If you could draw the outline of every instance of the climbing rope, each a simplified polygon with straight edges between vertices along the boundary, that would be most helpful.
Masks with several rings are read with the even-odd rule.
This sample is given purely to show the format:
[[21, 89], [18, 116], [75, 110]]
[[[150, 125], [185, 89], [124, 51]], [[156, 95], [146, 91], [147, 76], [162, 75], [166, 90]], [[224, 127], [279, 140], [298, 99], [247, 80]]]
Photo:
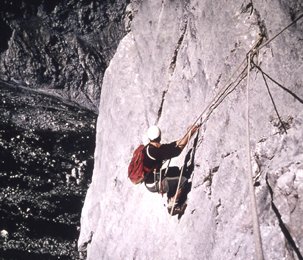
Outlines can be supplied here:
[[[248, 51], [246, 56], [237, 68], [223, 86], [218, 92], [211, 100], [202, 112], [197, 118], [192, 125], [196, 125], [200, 126], [205, 123], [211, 114], [223, 101], [240, 83], [247, 75], [247, 94], [247, 127], [247, 157], [249, 169], [249, 182], [251, 202], [251, 209], [253, 213], [253, 222], [255, 241], [256, 254], [257, 254], [259, 260], [264, 260], [261, 237], [257, 211], [256, 200], [254, 190], [252, 169], [251, 160], [250, 136], [249, 125], [249, 81], [251, 65], [251, 57], [258, 53], [260, 49], [261, 49], [267, 45], [280, 35], [287, 29], [294, 24], [303, 17], [303, 14], [301, 14], [289, 24], [281, 30], [275, 35], [262, 44], [264, 36], [261, 35], [252, 48]], [[183, 166], [180, 174], [177, 188], [176, 193], [177, 194], [180, 184], [184, 169], [184, 166]], [[232, 82], [232, 79], [241, 68], [245, 64], [246, 64], [244, 68]], [[176, 196], [175, 196], [172, 208], [170, 214], [172, 215], [175, 206]], [[190, 129], [186, 132], [190, 137]], [[187, 143], [187, 151], [188, 149], [188, 142]], [[205, 117], [203, 120], [203, 115]], [[207, 113], [207, 116], [204, 115]]]
[[[185, 166], [184, 164], [183, 167], [182, 167], [178, 181], [178, 183], [175, 195], [174, 196], [173, 203], [170, 213], [171, 217], [172, 215], [174, 210], [177, 197], [177, 196], [180, 186], [181, 181], [183, 174]], [[188, 138], [187, 139], [186, 150], [186, 154], [188, 153], [189, 141], [191, 137], [191, 130], [189, 130], [187, 134]]]
[[301, 14], [295, 19], [281, 30], [275, 35], [269, 39], [257, 48], [256, 48], [255, 52], [258, 51], [267, 45], [280, 35], [286, 30], [293, 25], [303, 17], [303, 13]]
[[[246, 71], [247, 65], [246, 61], [247, 61], [246, 57], [245, 57], [237, 68], [226, 82], [220, 90], [213, 98], [209, 103], [208, 105], [197, 118], [194, 122], [193, 125], [197, 124], [200, 121], [199, 125], [203, 124], [208, 118], [209, 116], [216, 107], [225, 99], [227, 95], [233, 91], [239, 84], [238, 79], [242, 80], [244, 79], [246, 75], [244, 75], [245, 71]], [[252, 48], [248, 51], [246, 55], [251, 54], [251, 57], [275, 39], [280, 35], [286, 30], [293, 25], [303, 17], [303, 13], [302, 13], [295, 19], [276, 34], [272, 37], [262, 44], [262, 42], [264, 38], [265, 37], [261, 35]], [[238, 75], [235, 79], [236, 80], [231, 81], [236, 74], [241, 68], [244, 65], [242, 64], [246, 64], [244, 69]], [[202, 119], [206, 112], [208, 112], [206, 117], [205, 117], [203, 121]], [[237, 84], [233, 86], [236, 82]]]
[[[194, 122], [193, 125], [202, 125], [209, 117], [215, 108], [226, 98], [228, 94], [232, 92], [246, 76], [247, 77], [246, 96], [246, 128], [247, 134], [246, 147], [248, 170], [248, 176], [249, 192], [250, 196], [254, 239], [256, 256], [258, 260], [263, 260], [264, 256], [262, 246], [262, 241], [260, 231], [260, 226], [258, 216], [257, 206], [253, 180], [253, 173], [251, 159], [250, 132], [249, 107], [249, 93], [250, 81], [251, 59], [261, 49], [267, 45], [280, 35], [287, 29], [294, 24], [303, 17], [303, 14], [301, 14], [293, 21], [285, 27], [279, 32], [274, 36], [262, 44], [263, 38], [264, 37], [260, 37], [256, 43], [249, 51], [246, 56], [247, 56], [241, 63], [226, 83], [221, 89], [214, 97], [208, 105], [202, 112]], [[170, 215], [172, 215], [174, 210], [176, 199], [177, 194], [180, 186], [181, 180], [185, 166], [183, 165], [179, 178], [178, 184], [171, 211], [170, 210]], [[236, 73], [238, 72], [246, 61], [246, 66], [236, 78], [234, 81], [230, 82]], [[190, 130], [188, 130], [186, 134], [188, 134], [187, 151], [188, 147], [190, 135]], [[207, 115], [203, 120], [203, 118], [203, 117], [207, 111]], [[247, 68], [247, 75], [244, 74]], [[238, 80], [239, 82], [235, 84]]]
[[246, 140], [247, 141], [246, 146], [247, 161], [248, 169], [248, 177], [249, 191], [251, 204], [251, 208], [253, 224], [253, 232], [254, 236], [255, 244], [256, 255], [258, 260], [262, 260], [264, 259], [262, 247], [262, 242], [260, 232], [260, 224], [259, 226], [257, 207], [254, 189], [253, 178], [253, 173], [251, 161], [251, 154], [250, 137], [250, 133], [249, 110], [249, 94], [250, 80], [251, 58], [251, 54], [248, 54], [247, 61], [248, 64], [247, 69], [247, 75], [246, 98], [246, 133], [247, 131]]
[[249, 98], [250, 76], [251, 63], [251, 58], [255, 54], [262, 48], [267, 45], [281, 34], [288, 28], [296, 22], [303, 17], [303, 14], [301, 14], [292, 22], [284, 28], [278, 33], [263, 44], [259, 46], [252, 52], [247, 55], [247, 75], [246, 98], [246, 104], [247, 102], [246, 111], [246, 128], [247, 134], [246, 139], [247, 137], [246, 150], [247, 155], [248, 173], [249, 191], [250, 195], [251, 205], [252, 218], [253, 222], [253, 230], [254, 234], [255, 246], [256, 255], [258, 260], [263, 260], [264, 256], [262, 247], [262, 243], [260, 231], [260, 226], [258, 217], [257, 206], [254, 188], [253, 177], [253, 173], [251, 161], [251, 157], [250, 134], [249, 111]]
[[[224, 86], [218, 92], [209, 103], [208, 105], [198, 117], [194, 122], [193, 125], [195, 125], [199, 122], [199, 126], [203, 124], [208, 118], [212, 112], [225, 98], [225, 97], [239, 85], [239, 83], [237, 83], [234, 87], [233, 84], [235, 84], [241, 77], [241, 80], [246, 76], [242, 74], [246, 71], [247, 64], [245, 67], [241, 72], [236, 78], [235, 80], [231, 81], [236, 74], [241, 68], [246, 61], [246, 59], [243, 59], [241, 63], [230, 77], [226, 82]], [[175, 197], [174, 195], [173, 204], [170, 213], [171, 216], [173, 213], [176, 201], [176, 196], [179, 189], [185, 166], [183, 165], [182, 169], [181, 169], [177, 187]], [[187, 136], [188, 134], [188, 141], [186, 145], [186, 151], [188, 151], [190, 135], [191, 133], [191, 127], [186, 133]], [[261, 36], [258, 40], [249, 51], [248, 53], [255, 49], [255, 48], [262, 40]], [[203, 121], [202, 119], [206, 112], [208, 112], [206, 117], [205, 117]]]
[[[211, 100], [202, 112], [196, 119], [192, 125], [199, 124], [197, 125], [202, 125], [208, 119], [210, 115], [213, 111], [226, 97], [229, 94], [233, 91], [245, 77], [246, 68], [247, 68], [246, 62], [246, 58], [244, 58], [240, 64], [235, 70], [218, 92]], [[263, 38], [261, 35], [259, 38], [253, 46], [247, 53], [247, 54], [252, 52], [262, 42]], [[245, 66], [240, 73], [238, 73], [241, 68], [245, 63]], [[203, 119], [203, 117], [207, 112], [207, 116]], [[232, 80], [235, 76], [236, 75], [236, 79]], [[186, 134], [188, 134], [189, 130], [188, 130]], [[239, 81], [240, 78], [240, 82]]]

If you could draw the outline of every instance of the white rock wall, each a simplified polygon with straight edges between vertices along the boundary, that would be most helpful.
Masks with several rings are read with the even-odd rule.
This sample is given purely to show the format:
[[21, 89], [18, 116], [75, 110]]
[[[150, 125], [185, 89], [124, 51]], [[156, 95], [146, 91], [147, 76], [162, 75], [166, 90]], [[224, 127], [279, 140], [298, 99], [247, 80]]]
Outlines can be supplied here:
[[[134, 186], [127, 178], [127, 168], [133, 150], [140, 142], [148, 126], [157, 122], [162, 129], [163, 142], [174, 140], [182, 136], [236, 69], [262, 32], [269, 38], [291, 22], [291, 15], [298, 15], [303, 8], [299, 1], [282, 2], [244, 1], [165, 1], [146, 0], [141, 3], [134, 1], [132, 7], [134, 17], [129, 34], [123, 39], [105, 74], [102, 89], [97, 135], [93, 181], [88, 191], [82, 214], [79, 250], [86, 251], [88, 259], [255, 259], [248, 181], [246, 153], [246, 99], [245, 95], [246, 77], [237, 87], [214, 111], [202, 128], [194, 159], [195, 163], [191, 191], [188, 197], [188, 207], [180, 220], [169, 216], [165, 207], [166, 198], [147, 191], [144, 185]], [[303, 113], [303, 78], [302, 74], [303, 46], [302, 38], [303, 24], [302, 20], [287, 30], [259, 52], [257, 59], [263, 70], [290, 91], [288, 92], [267, 80], [279, 115], [288, 127], [287, 134], [282, 134], [277, 125], [279, 121], [261, 74], [256, 68], [250, 72], [250, 126], [254, 173], [259, 175], [259, 184], [255, 189], [265, 259], [298, 259], [303, 252], [303, 197], [303, 149], [302, 140]], [[186, 152], [172, 163], [181, 166]], [[289, 231], [290, 237], [286, 238], [278, 223]]]

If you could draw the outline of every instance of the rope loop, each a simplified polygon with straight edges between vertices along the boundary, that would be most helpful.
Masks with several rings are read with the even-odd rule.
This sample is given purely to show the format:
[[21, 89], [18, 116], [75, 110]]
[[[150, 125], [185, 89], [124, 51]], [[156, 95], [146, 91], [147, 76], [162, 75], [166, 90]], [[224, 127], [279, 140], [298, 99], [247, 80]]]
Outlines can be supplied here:
[[250, 80], [251, 58], [251, 53], [249, 53], [247, 57], [248, 66], [247, 67], [247, 75], [246, 98], [246, 133], [247, 131], [246, 140], [246, 152], [248, 172], [248, 176], [249, 193], [250, 197], [251, 207], [253, 226], [253, 232], [255, 244], [255, 248], [257, 257], [258, 260], [262, 260], [264, 259], [262, 246], [262, 242], [260, 232], [260, 227], [258, 218], [257, 205], [255, 195], [253, 180], [253, 173], [251, 161], [251, 156], [250, 135], [249, 112], [249, 96]]

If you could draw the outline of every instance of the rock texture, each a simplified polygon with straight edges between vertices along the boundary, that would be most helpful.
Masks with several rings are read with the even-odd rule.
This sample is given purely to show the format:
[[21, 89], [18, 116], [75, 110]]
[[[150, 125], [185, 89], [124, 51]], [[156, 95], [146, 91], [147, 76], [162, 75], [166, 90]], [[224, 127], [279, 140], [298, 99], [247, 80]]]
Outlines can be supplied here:
[[78, 259], [76, 241], [79, 236], [80, 215], [86, 191], [91, 180], [95, 139], [95, 125], [104, 71], [113, 55], [121, 38], [125, 35], [125, 25], [131, 18], [125, 11], [128, 1], [95, 1], [79, 0], [55, 1], [35, 0], [28, 1], [4, 0], [0, 2], [0, 28], [1, 32], [0, 43], [0, 259]]
[[61, 100], [0, 82], [1, 107], [0, 140], [0, 229], [2, 234], [0, 238], [1, 243], [0, 252], [2, 259], [77, 259], [76, 240], [79, 234], [80, 213], [86, 191], [91, 179], [93, 164], [93, 154], [95, 142], [95, 125], [96, 115], [87, 110], [82, 109]]
[[124, 20], [129, 18], [124, 16], [127, 1], [120, 1], [116, 3], [109, 1], [76, 1], [72, 0], [66, 1], [46, 1], [42, 0], [22, 1], [9, 1], [5, 0], [1, 4], [0, 15], [0, 27], [4, 33], [0, 46], [0, 78], [10, 82], [15, 82], [36, 89], [42, 89], [50, 93], [61, 96], [83, 106], [96, 111], [99, 103], [100, 89], [104, 71], [113, 55], [120, 40], [125, 33], [125, 25]]
[[[78, 245], [83, 257], [91, 260], [100, 259], [256, 259], [248, 178], [246, 119], [246, 89], [247, 71], [244, 66], [237, 68], [257, 41], [265, 42], [279, 32], [303, 12], [302, 1], [232, 1], [161, 1], [147, 0], [143, 1], [132, 1], [131, 9], [133, 18], [130, 31], [122, 40], [106, 71], [103, 81], [97, 130], [97, 137], [93, 178], [85, 200], [81, 221], [81, 231]], [[250, 140], [256, 199], [264, 255], [264, 259], [302, 259], [303, 250], [302, 221], [303, 199], [302, 187], [303, 155], [302, 135], [303, 117], [303, 85], [302, 69], [303, 49], [302, 39], [303, 23], [301, 19], [256, 53], [253, 60], [260, 69], [255, 66], [250, 70], [249, 99], [249, 118]], [[127, 168], [133, 150], [140, 142], [148, 126], [156, 123], [161, 127], [163, 143], [180, 138], [226, 83], [234, 71], [234, 88], [219, 105], [213, 108], [205, 119], [199, 135], [172, 164], [182, 167], [187, 153], [191, 153], [192, 173], [192, 188], [188, 196], [188, 206], [182, 218], [170, 217], [166, 209], [166, 198], [147, 191], [144, 185], [134, 186], [127, 178]], [[241, 77], [235, 78], [242, 72]]]

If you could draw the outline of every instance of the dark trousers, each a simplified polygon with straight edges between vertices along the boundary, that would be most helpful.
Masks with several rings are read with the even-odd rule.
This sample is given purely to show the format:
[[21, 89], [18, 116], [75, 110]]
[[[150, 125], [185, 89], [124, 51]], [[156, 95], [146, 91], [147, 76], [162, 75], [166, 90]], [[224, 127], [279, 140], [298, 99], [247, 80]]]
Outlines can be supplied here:
[[[166, 173], [166, 169], [164, 169], [159, 173], [150, 173], [145, 180], [145, 184], [148, 190], [152, 192], [167, 193], [167, 197], [170, 198], [174, 196], [176, 192], [178, 184], [181, 171], [178, 167], [169, 167]], [[180, 181], [180, 185], [179, 188], [180, 188], [184, 187], [187, 183], [187, 178], [183, 176], [182, 176]], [[161, 178], [161, 185], [160, 182], [160, 174], [162, 175]]]

